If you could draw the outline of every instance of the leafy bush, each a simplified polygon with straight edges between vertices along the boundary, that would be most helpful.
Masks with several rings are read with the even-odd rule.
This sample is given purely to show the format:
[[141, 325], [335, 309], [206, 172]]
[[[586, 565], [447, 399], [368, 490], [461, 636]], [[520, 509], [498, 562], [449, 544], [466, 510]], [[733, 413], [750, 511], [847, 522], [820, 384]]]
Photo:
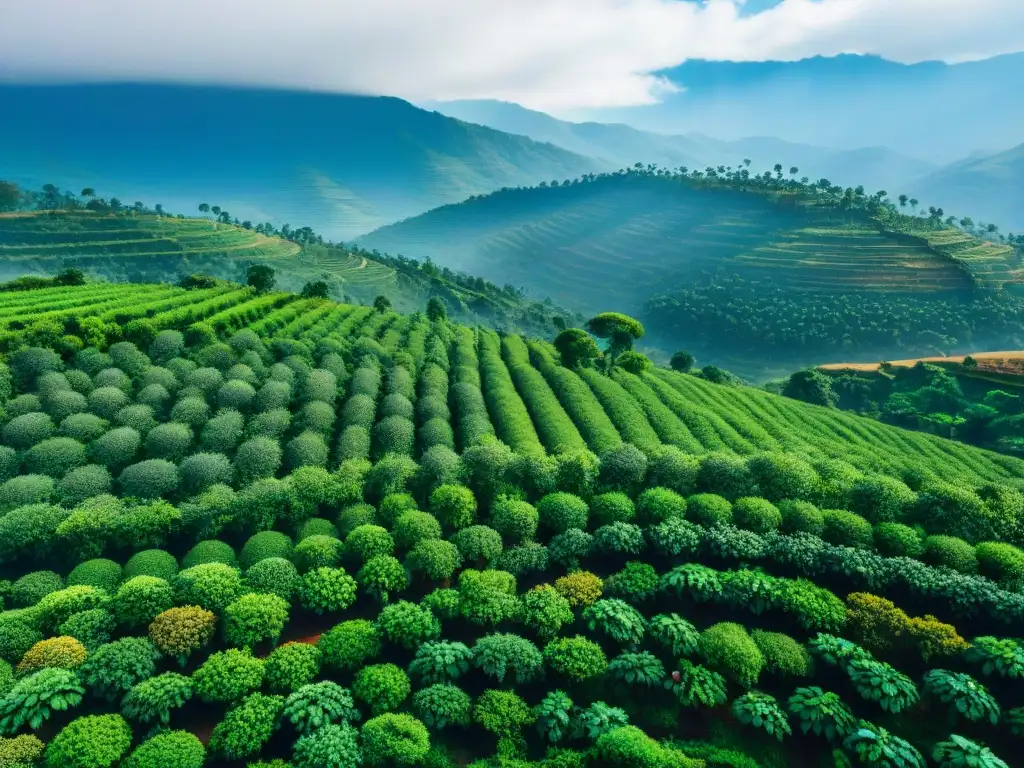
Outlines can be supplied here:
[[27, 471], [33, 474], [46, 475], [56, 478], [61, 478], [72, 470], [87, 464], [86, 448], [83, 444], [69, 437], [51, 437], [35, 443], [24, 455], [24, 460]]
[[536, 508], [539, 516], [540, 525], [547, 530], [555, 534], [561, 533], [571, 528], [586, 530], [589, 514], [589, 508], [584, 500], [573, 494], [561, 492], [547, 494], [539, 501]]
[[329, 450], [322, 436], [314, 432], [304, 431], [289, 441], [285, 448], [284, 454], [285, 464], [292, 471], [305, 466], [324, 467], [328, 464]]
[[357, 698], [369, 705], [371, 713], [375, 715], [398, 708], [410, 696], [411, 688], [409, 679], [402, 669], [393, 664], [387, 663], [366, 666], [359, 670], [355, 678], [352, 690]]
[[416, 651], [416, 655], [409, 667], [409, 672], [425, 685], [452, 682], [468, 671], [474, 653], [464, 643], [439, 640], [424, 642]]
[[515, 735], [524, 727], [534, 722], [535, 716], [529, 706], [516, 694], [510, 691], [486, 690], [479, 697], [473, 709], [473, 720], [483, 728], [497, 735], [506, 737]]
[[798, 687], [786, 704], [798, 723], [802, 734], [812, 733], [817, 736], [823, 736], [831, 743], [840, 742], [852, 733], [856, 726], [856, 721], [851, 710], [836, 693], [824, 692], [820, 687]]
[[165, 579], [149, 576], [137, 576], [130, 579], [120, 586], [114, 595], [113, 604], [114, 611], [120, 623], [130, 628], [148, 625], [161, 613], [171, 608], [174, 604], [174, 595], [171, 586]]
[[271, 691], [288, 693], [313, 682], [320, 670], [321, 652], [318, 647], [304, 643], [288, 642], [273, 650], [266, 660], [264, 671], [264, 681]]
[[42, 627], [47, 628], [57, 627], [75, 613], [96, 608], [105, 608], [110, 601], [109, 595], [102, 590], [93, 587], [81, 585], [69, 587], [49, 594], [43, 597], [36, 606], [36, 615]]
[[198, 606], [219, 613], [223, 612], [224, 608], [242, 594], [243, 588], [239, 571], [225, 563], [213, 562], [197, 565], [180, 571], [172, 582], [177, 602], [181, 604]]
[[323, 664], [336, 670], [354, 670], [362, 666], [369, 660], [375, 658], [380, 654], [381, 646], [380, 633], [374, 624], [364, 619], [354, 619], [339, 623], [319, 637], [317, 648], [321, 651]]
[[14, 605], [21, 607], [32, 607], [48, 594], [63, 589], [65, 585], [62, 578], [56, 573], [52, 571], [34, 571], [19, 578], [11, 587], [9, 596]]
[[599, 527], [593, 534], [593, 548], [599, 552], [611, 554], [634, 555], [640, 554], [646, 546], [646, 542], [639, 526], [631, 523], [616, 522]]
[[61, 730], [46, 747], [46, 764], [54, 768], [58, 766], [69, 768], [110, 768], [129, 750], [133, 735], [128, 724], [119, 714], [82, 716], [72, 721]]
[[302, 607], [320, 614], [327, 612], [338, 612], [347, 608], [355, 601], [357, 588], [356, 581], [341, 568], [320, 567], [312, 570], [303, 575], [297, 589], [297, 595]]
[[647, 473], [648, 459], [641, 450], [635, 446], [628, 443], [624, 443], [619, 446], [603, 453], [600, 458], [600, 482], [607, 490], [617, 490], [628, 493], [643, 482]]
[[739, 723], [763, 729], [768, 735], [773, 736], [781, 742], [785, 736], [791, 735], [792, 731], [787, 721], [785, 712], [780, 708], [775, 698], [767, 694], [755, 691], [745, 693], [733, 701], [731, 708], [732, 713]]
[[516, 635], [496, 633], [480, 638], [473, 647], [473, 664], [486, 674], [496, 678], [499, 683], [503, 682], [507, 674], [514, 673], [516, 682], [521, 685], [534, 679], [540, 674], [543, 661], [541, 653], [532, 642]]
[[402, 513], [395, 522], [392, 532], [396, 545], [399, 549], [407, 551], [413, 548], [421, 541], [441, 538], [441, 525], [434, 516], [424, 512], [412, 510]]
[[683, 659], [679, 661], [679, 668], [664, 683], [665, 688], [672, 691], [680, 703], [686, 707], [699, 707], [712, 708], [726, 702], [726, 680], [719, 674]]
[[1024, 552], [1013, 545], [1002, 542], [984, 542], [974, 547], [980, 573], [995, 581], [1010, 585], [1024, 584]]
[[177, 658], [182, 667], [191, 653], [207, 645], [213, 637], [216, 619], [215, 613], [195, 606], [172, 607], [156, 616], [149, 627], [149, 637], [161, 653]]
[[873, 531], [870, 522], [856, 514], [843, 510], [823, 510], [822, 514], [824, 525], [822, 536], [824, 540], [832, 544], [869, 549], [873, 544]]
[[540, 573], [547, 570], [549, 561], [549, 553], [548, 548], [535, 542], [531, 542], [522, 546], [509, 548], [499, 555], [494, 564], [496, 568], [510, 572], [518, 578], [533, 573]]
[[764, 668], [767, 672], [784, 676], [805, 677], [811, 673], [812, 665], [812, 660], [806, 649], [794, 639], [782, 633], [752, 630], [751, 637], [764, 658]]
[[157, 722], [163, 725], [169, 725], [171, 711], [180, 708], [190, 701], [193, 695], [193, 685], [191, 679], [175, 672], [166, 672], [138, 683], [129, 690], [122, 703], [121, 711], [125, 717], [145, 724]]
[[662, 682], [665, 676], [665, 670], [660, 660], [650, 652], [642, 651], [640, 652], [625, 652], [620, 654], [609, 663], [609, 672], [613, 678], [629, 685], [652, 687]]
[[467, 561], [475, 563], [481, 562], [490, 563], [496, 560], [502, 552], [503, 548], [501, 536], [498, 532], [488, 526], [480, 525], [471, 525], [455, 533], [451, 538], [451, 542], [457, 547], [462, 558]]
[[44, 754], [45, 746], [35, 735], [23, 734], [12, 738], [0, 738], [0, 764], [8, 768], [32, 768], [41, 762]]
[[886, 557], [907, 557], [916, 558], [921, 556], [924, 551], [924, 545], [921, 536], [912, 528], [904, 524], [892, 522], [886, 522], [875, 526], [873, 534], [874, 545], [880, 554]]
[[758, 647], [743, 627], [738, 624], [723, 622], [711, 626], [701, 633], [700, 644], [700, 651], [707, 664], [718, 669], [744, 687], [749, 688], [757, 684], [761, 673], [765, 665], [765, 659]]
[[232, 702], [237, 701], [247, 694], [259, 688], [262, 683], [265, 662], [261, 659], [254, 658], [249, 651], [233, 648], [213, 653], [192, 675], [196, 694], [205, 702]]
[[75, 505], [89, 498], [110, 492], [113, 483], [112, 478], [108, 470], [100, 465], [91, 464], [72, 469], [58, 482], [56, 488], [57, 496], [65, 506]]
[[909, 743], [890, 733], [886, 729], [877, 727], [860, 720], [858, 726], [845, 739], [843, 743], [844, 748], [855, 756], [860, 763], [870, 765], [882, 760], [887, 764], [904, 768], [925, 768], [925, 761], [922, 755]]
[[570, 601], [553, 587], [547, 584], [537, 586], [523, 594], [522, 598], [523, 608], [523, 624], [535, 630], [541, 639], [550, 639], [556, 636], [563, 625], [571, 624], [574, 618]]
[[512, 498], [503, 498], [496, 501], [492, 507], [490, 520], [491, 526], [511, 543], [520, 544], [531, 540], [535, 537], [539, 520], [539, 515], [536, 509], [527, 502]]
[[940, 768], [960, 768], [964, 766], [978, 766], [986, 768], [1009, 768], [1008, 764], [996, 756], [991, 749], [955, 734], [950, 736], [949, 740], [937, 743], [934, 747], [932, 753], [932, 758]]
[[342, 721], [353, 722], [360, 718], [350, 691], [331, 681], [325, 681], [304, 685], [289, 695], [285, 701], [283, 715], [295, 728], [301, 734], [309, 733], [330, 724]]
[[350, 724], [344, 723], [339, 725], [331, 724], [302, 737], [295, 742], [292, 759], [293, 768], [358, 768], [362, 763], [362, 753], [358, 745], [358, 732]]
[[[71, 438], [83, 443], [90, 443], [104, 435], [109, 426], [109, 422], [93, 414], [85, 413], [80, 413], [67, 416], [61, 421], [57, 431], [58, 435]], [[90, 448], [90, 453], [95, 455], [95, 451]], [[2, 474], [0, 474], [0, 479], [5, 479]]]
[[123, 763], [123, 768], [202, 768], [206, 761], [206, 751], [199, 739], [191, 733], [179, 730], [159, 733], [140, 744]]
[[855, 658], [847, 664], [846, 671], [855, 689], [864, 699], [877, 702], [885, 711], [896, 714], [919, 701], [918, 691], [912, 680], [886, 663], [867, 658]]
[[276, 643], [287, 622], [289, 605], [283, 598], [273, 594], [249, 594], [243, 595], [224, 609], [224, 636], [228, 642], [238, 646], [249, 647], [265, 641]]
[[696, 768], [700, 763], [689, 759], [660, 744], [635, 726], [625, 725], [611, 730], [599, 737], [594, 746], [594, 754], [601, 764], [614, 768], [644, 768], [648, 766], [671, 766], [675, 768]]
[[130, 427], [119, 427], [110, 430], [90, 444], [89, 451], [92, 460], [111, 469], [119, 468], [129, 465], [138, 452], [142, 442], [139, 432]]
[[[391, 555], [394, 551], [394, 540], [389, 532], [381, 526], [366, 523], [357, 526], [349, 532], [344, 541], [345, 550], [350, 556], [355, 557], [364, 563], [373, 557], [380, 555]], [[340, 530], [345, 526], [339, 526]]]
[[294, 545], [292, 539], [284, 533], [277, 531], [261, 531], [248, 539], [241, 549], [238, 559], [242, 568], [247, 571], [259, 561], [269, 558], [290, 558]]
[[594, 497], [590, 503], [590, 514], [596, 525], [600, 526], [616, 522], [633, 522], [636, 514], [633, 502], [624, 492], [607, 492]]
[[382, 608], [377, 620], [377, 624], [386, 640], [410, 650], [414, 649], [426, 641], [435, 639], [440, 636], [440, 622], [427, 607], [406, 601], [400, 601]]
[[578, 682], [601, 676], [605, 673], [608, 663], [604, 652], [598, 644], [584, 637], [578, 635], [572, 638], [566, 637], [558, 638], [548, 643], [544, 648], [542, 653], [544, 660], [551, 669], [569, 679]]
[[183, 569], [189, 569], [195, 566], [210, 563], [221, 563], [234, 568], [237, 564], [237, 559], [231, 546], [222, 541], [214, 539], [199, 542], [183, 557], [181, 565]]
[[412, 707], [418, 718], [430, 728], [439, 730], [452, 725], [463, 727], [470, 725], [472, 702], [471, 697], [459, 688], [450, 684], [438, 683], [417, 691], [412, 698]]
[[692, 495], [687, 500], [687, 506], [688, 516], [701, 525], [708, 527], [714, 527], [728, 525], [733, 523], [732, 506], [728, 500], [715, 494], [707, 493]]
[[581, 530], [573, 528], [553, 537], [549, 543], [548, 550], [548, 556], [551, 561], [564, 567], [569, 570], [574, 570], [578, 568], [581, 560], [591, 554], [594, 548], [594, 537]]
[[656, 615], [650, 619], [648, 628], [651, 638], [657, 643], [671, 652], [674, 657], [694, 655], [699, 649], [700, 634], [692, 624], [676, 613]]
[[815, 536], [821, 536], [824, 530], [824, 517], [822, 513], [815, 505], [805, 501], [797, 501], [787, 500], [779, 502], [778, 507], [781, 517], [781, 532], [790, 535], [798, 533], [808, 533]]
[[340, 562], [344, 545], [341, 540], [331, 536], [321, 535], [314, 535], [303, 539], [296, 545], [292, 553], [292, 560], [301, 573], [317, 568], [325, 567], [329, 568], [337, 566]]
[[659, 582], [658, 575], [653, 567], [649, 564], [633, 561], [629, 561], [622, 570], [609, 576], [605, 583], [605, 593], [613, 597], [620, 598], [630, 603], [638, 603], [653, 597]]
[[156, 671], [156, 661], [161, 654], [153, 642], [146, 638], [128, 637], [101, 646], [92, 653], [81, 666], [80, 673], [82, 681], [95, 694], [112, 701], [119, 699], [136, 684], [153, 676]]
[[71, 616], [57, 628], [60, 635], [73, 637], [81, 642], [90, 652], [110, 641], [117, 625], [113, 615], [106, 610], [97, 608], [77, 613]]
[[379, 555], [369, 559], [356, 575], [357, 582], [371, 595], [384, 604], [388, 601], [391, 593], [404, 591], [408, 585], [408, 577], [405, 567], [394, 557], [387, 555]]
[[764, 499], [753, 497], [745, 497], [737, 500], [733, 506], [733, 516], [736, 526], [763, 535], [779, 530], [782, 523], [782, 515], [777, 507]]
[[[23, 475], [6, 480], [0, 487], [0, 510], [14, 510], [47, 503], [52, 499], [55, 493], [55, 484], [52, 478], [39, 475]], [[0, 521], [0, 529], [13, 527]], [[13, 546], [7, 545], [6, 549], [13, 550]]]
[[212, 732], [209, 745], [211, 752], [219, 755], [228, 760], [240, 760], [257, 756], [279, 727], [284, 700], [279, 696], [269, 696], [257, 693], [245, 697], [241, 702], [229, 710], [223, 721], [217, 724]]
[[922, 559], [930, 565], [947, 567], [964, 574], [972, 574], [978, 571], [978, 560], [974, 548], [964, 540], [952, 536], [934, 535], [927, 537], [924, 541], [924, 551]]
[[17, 416], [8, 421], [0, 431], [0, 436], [5, 444], [17, 450], [26, 450], [50, 437], [53, 433], [55, 428], [52, 419], [47, 414], [37, 411]]
[[166, 551], [158, 549], [148, 549], [136, 553], [126, 562], [121, 575], [126, 581], [136, 576], [145, 575], [164, 579], [170, 581], [177, 574], [178, 568], [177, 560]]
[[44, 668], [56, 668], [74, 670], [80, 667], [88, 656], [87, 650], [82, 643], [73, 637], [62, 636], [44, 639], [36, 643], [26, 651], [17, 667], [17, 674], [22, 675], [34, 672]]
[[970, 676], [962, 673], [955, 673], [939, 669], [932, 669], [925, 674], [922, 687], [925, 695], [932, 697], [949, 706], [951, 717], [958, 715], [971, 722], [986, 720], [992, 725], [996, 725], [1000, 718], [1000, 708], [994, 697], [980, 684]]
[[460, 530], [473, 524], [477, 509], [477, 502], [471, 490], [461, 485], [447, 484], [441, 484], [430, 493], [430, 510], [439, 521], [450, 530]]
[[430, 580], [439, 581], [451, 578], [456, 570], [462, 563], [462, 557], [456, 545], [451, 542], [440, 539], [426, 539], [418, 543], [408, 555], [407, 564], [410, 570], [423, 572]]
[[9, 663], [17, 663], [28, 649], [38, 642], [44, 639], [42, 633], [28, 622], [9, 616], [0, 621], [0, 658]]
[[590, 606], [601, 597], [603, 590], [603, 581], [594, 574], [587, 571], [577, 571], [556, 579], [554, 587], [557, 591], [568, 600], [571, 606]]
[[120, 474], [118, 480], [122, 495], [146, 499], [161, 497], [176, 490], [179, 484], [178, 468], [170, 462], [160, 459], [150, 459], [128, 466]]

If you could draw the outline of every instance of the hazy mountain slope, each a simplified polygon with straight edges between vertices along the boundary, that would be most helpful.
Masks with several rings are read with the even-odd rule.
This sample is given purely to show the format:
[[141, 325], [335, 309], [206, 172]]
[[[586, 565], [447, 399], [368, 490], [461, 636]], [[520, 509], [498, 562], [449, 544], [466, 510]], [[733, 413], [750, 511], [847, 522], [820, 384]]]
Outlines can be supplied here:
[[33, 187], [46, 182], [74, 188], [93, 187], [102, 194], [165, 204], [169, 209], [193, 210], [199, 202], [217, 203], [241, 218], [311, 226], [329, 236], [344, 239], [391, 221], [507, 185], [529, 184], [595, 170], [595, 162], [543, 144], [424, 111], [398, 99], [283, 91], [202, 87], [124, 84], [56, 86], [0, 86], [4, 117], [0, 124], [0, 175]]
[[924, 200], [942, 200], [947, 210], [960, 215], [973, 215], [974, 219], [997, 224], [1002, 231], [1019, 231], [1024, 228], [1024, 143], [1007, 151], [987, 156], [970, 158], [928, 175], [910, 184], [910, 188]]
[[[725, 139], [736, 139], [751, 133], [776, 136], [789, 141], [851, 149], [878, 144], [937, 163], [953, 162], [976, 150], [999, 151], [1019, 143], [1024, 103], [1006, 96], [1017, 91], [1024, 74], [1024, 54], [1015, 54], [948, 66], [940, 61], [905, 65], [870, 56], [846, 55], [828, 58], [818, 57], [791, 62], [740, 62], [692, 60], [658, 74], [680, 87], [680, 92], [667, 95], [661, 104], [622, 108], [578, 111], [572, 119], [627, 123], [641, 129], [672, 133], [698, 131]], [[978, 108], [953, 108], [954, 100], [960, 98]]]
[[449, 102], [430, 102], [423, 105], [449, 116], [556, 145], [570, 151], [612, 162], [617, 167], [627, 167], [637, 162], [652, 163], [671, 168], [737, 165], [744, 159], [750, 159], [755, 167], [770, 167], [777, 163], [800, 168], [800, 173], [816, 179], [823, 177], [845, 185], [862, 184], [872, 191], [881, 189], [901, 191], [906, 181], [938, 169], [935, 165], [884, 147], [867, 147], [851, 150], [837, 150], [817, 145], [797, 143], [767, 136], [753, 136], [730, 140], [717, 139], [704, 134], [670, 135], [638, 130], [627, 125], [590, 122], [576, 123], [557, 119], [549, 115], [510, 103], [490, 100], [466, 100]]

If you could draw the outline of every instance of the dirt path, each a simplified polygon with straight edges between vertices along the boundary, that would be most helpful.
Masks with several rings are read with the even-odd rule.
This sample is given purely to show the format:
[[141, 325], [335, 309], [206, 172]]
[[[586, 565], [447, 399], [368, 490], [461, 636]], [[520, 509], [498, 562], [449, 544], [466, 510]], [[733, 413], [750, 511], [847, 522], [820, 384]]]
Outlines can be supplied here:
[[[980, 363], [982, 368], [999, 369], [1002, 363], [1014, 363], [1010, 367], [1017, 371], [1024, 360], [1024, 350], [1002, 351], [973, 353], [971, 356]], [[887, 361], [891, 366], [911, 367], [918, 362], [934, 362], [959, 363], [963, 361], [965, 355], [941, 356]], [[822, 369], [836, 371], [842, 370], [863, 371], [868, 372], [878, 370], [881, 362], [873, 363], [835, 363], [816, 366]], [[990, 361], [987, 366], [983, 361]]]
[[367, 260], [365, 257], [361, 257], [361, 262], [358, 268], [358, 269], [362, 269], [366, 268], [367, 264]]

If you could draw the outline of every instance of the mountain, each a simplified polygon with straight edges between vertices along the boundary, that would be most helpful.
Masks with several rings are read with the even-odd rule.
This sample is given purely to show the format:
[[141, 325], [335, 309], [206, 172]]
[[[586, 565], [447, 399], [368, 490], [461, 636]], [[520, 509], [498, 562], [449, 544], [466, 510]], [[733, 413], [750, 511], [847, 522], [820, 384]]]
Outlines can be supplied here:
[[740, 62], [693, 60], [657, 73], [679, 89], [656, 104], [619, 108], [580, 110], [571, 115], [572, 119], [626, 123], [640, 129], [675, 134], [698, 131], [723, 139], [738, 139], [752, 132], [779, 137], [788, 141], [850, 149], [880, 145], [936, 163], [951, 163], [978, 149], [996, 153], [1020, 142], [1020, 126], [1024, 120], [1024, 103], [1005, 96], [1016, 91], [1024, 75], [1024, 53], [950, 65], [935, 61], [906, 65], [871, 56], [849, 55], [810, 58], [791, 62]]
[[1003, 231], [1021, 231], [1024, 227], [1024, 143], [1006, 151], [990, 155], [975, 156], [925, 176], [909, 185], [922, 199], [942, 200], [947, 208], [961, 215], [970, 214], [976, 219], [984, 216], [984, 221], [997, 224]]
[[880, 146], [843, 150], [793, 142], [767, 136], [751, 136], [730, 140], [718, 139], [696, 132], [680, 135], [667, 135], [650, 131], [642, 131], [627, 125], [592, 122], [570, 122], [511, 103], [489, 100], [465, 100], [448, 102], [426, 102], [422, 106], [452, 117], [552, 144], [575, 153], [592, 157], [619, 167], [628, 167], [637, 162], [652, 163], [671, 168], [735, 165], [748, 158], [757, 167], [770, 167], [777, 163], [800, 167], [800, 173], [816, 179], [824, 177], [845, 185], [862, 184], [872, 191], [883, 189], [899, 194], [906, 182], [938, 169], [938, 165]]
[[35, 188], [46, 182], [77, 190], [89, 186], [101, 194], [191, 211], [202, 201], [218, 204], [240, 218], [310, 226], [333, 238], [347, 238], [386, 223], [502, 186], [534, 183], [600, 169], [596, 162], [551, 146], [422, 110], [400, 99], [289, 91], [162, 85], [0, 85], [4, 116], [0, 124], [0, 176]]
[[1006, 296], [994, 300], [988, 290], [1021, 280], [1013, 248], [980, 240], [940, 222], [907, 215], [845, 197], [839, 187], [822, 195], [785, 178], [684, 176], [630, 171], [588, 177], [570, 184], [507, 190], [446, 206], [359, 237], [360, 247], [422, 258], [502, 284], [511, 283], [585, 314], [609, 309], [640, 315], [648, 324], [648, 341], [671, 350], [682, 346], [749, 376], [759, 377], [777, 363], [779, 373], [838, 352], [876, 361], [915, 349], [926, 355], [953, 351], [970, 342], [976, 350], [988, 342], [1015, 345], [1024, 330]]

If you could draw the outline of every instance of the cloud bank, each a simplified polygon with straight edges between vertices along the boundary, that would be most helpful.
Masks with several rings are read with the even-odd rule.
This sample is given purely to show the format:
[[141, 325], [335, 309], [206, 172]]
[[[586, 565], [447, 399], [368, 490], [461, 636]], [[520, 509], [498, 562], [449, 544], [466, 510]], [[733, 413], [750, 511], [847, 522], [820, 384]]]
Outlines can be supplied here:
[[696, 58], [752, 61], [867, 52], [905, 63], [934, 59], [957, 62], [1024, 50], [1024, 0], [782, 0], [775, 5], [762, 0], [702, 0], [189, 0], [0, 0], [0, 78], [10, 80], [147, 80], [265, 86], [393, 95], [417, 101], [492, 97], [550, 111], [646, 104], [657, 100], [670, 85], [650, 73]]

